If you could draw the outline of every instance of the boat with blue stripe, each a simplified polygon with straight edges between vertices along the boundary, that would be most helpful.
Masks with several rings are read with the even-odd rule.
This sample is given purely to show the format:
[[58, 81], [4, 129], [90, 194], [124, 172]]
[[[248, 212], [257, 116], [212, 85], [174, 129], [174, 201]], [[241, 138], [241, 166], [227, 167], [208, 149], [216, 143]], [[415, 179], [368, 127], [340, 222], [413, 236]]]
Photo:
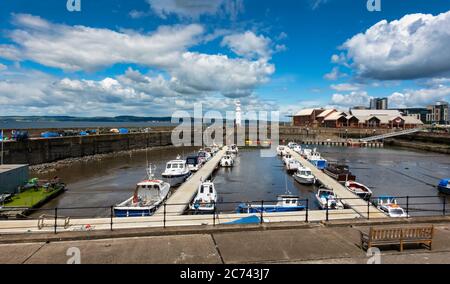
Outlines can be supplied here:
[[240, 204], [236, 209], [237, 213], [247, 214], [254, 213], [259, 213], [263, 212], [266, 213], [287, 212], [303, 211], [307, 208], [301, 204], [298, 196], [290, 195], [281, 195], [276, 199], [278, 199], [277, 203], [273, 204], [265, 204], [261, 203], [257, 204], [245, 203]]
[[449, 195], [450, 193], [450, 179], [442, 179], [439, 184], [438, 187], [439, 192]]

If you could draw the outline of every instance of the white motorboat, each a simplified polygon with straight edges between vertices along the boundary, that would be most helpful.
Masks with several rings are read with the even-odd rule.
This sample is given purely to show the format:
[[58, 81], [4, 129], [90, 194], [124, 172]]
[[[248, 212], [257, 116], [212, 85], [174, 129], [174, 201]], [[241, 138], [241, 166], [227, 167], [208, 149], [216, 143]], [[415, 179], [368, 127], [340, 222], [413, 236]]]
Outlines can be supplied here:
[[191, 156], [187, 157], [186, 162], [186, 164], [188, 168], [191, 172], [197, 172], [203, 165], [202, 159], [197, 155], [193, 156]]
[[294, 142], [289, 142], [288, 144], [288, 148], [292, 150], [297, 146], [298, 146], [298, 144]]
[[322, 158], [319, 152], [318, 152], [314, 150], [307, 158], [307, 160], [317, 168], [320, 170], [324, 170], [327, 166], [328, 163], [327, 160]]
[[198, 157], [199, 157], [201, 162], [203, 163], [201, 164], [204, 164], [209, 161], [212, 157], [211, 154], [207, 152], [202, 149], [198, 152]]
[[289, 161], [293, 159], [293, 156], [291, 154], [287, 153], [283, 156], [282, 160], [285, 165], [288, 163], [289, 163]]
[[408, 217], [408, 215], [403, 208], [398, 205], [397, 201], [394, 197], [388, 196], [382, 196], [372, 203], [378, 208], [390, 217], [397, 218], [404, 218]]
[[220, 165], [223, 167], [233, 167], [234, 165], [234, 158], [230, 155], [226, 155], [224, 156], [223, 156], [220, 162]]
[[345, 183], [345, 187], [351, 192], [355, 194], [359, 197], [365, 200], [369, 200], [370, 199], [372, 195], [372, 191], [366, 186], [360, 183], [353, 181], [348, 181]]
[[214, 183], [210, 181], [205, 181], [207, 182], [203, 182], [199, 185], [197, 194], [193, 201], [190, 205], [190, 209], [199, 212], [214, 212], [218, 197], [215, 187]]
[[307, 208], [301, 204], [299, 197], [294, 195], [281, 195], [277, 197], [277, 201], [278, 200], [276, 204], [259, 204], [243, 203], [239, 205], [236, 209], [236, 213], [244, 213], [248, 214], [266, 212], [266, 213], [285, 212], [292, 212], [305, 210]]
[[296, 172], [301, 166], [300, 162], [294, 159], [289, 159], [291, 160], [287, 161], [286, 166], [286, 170], [289, 172]]
[[312, 173], [311, 169], [306, 167], [300, 166], [297, 171], [293, 176], [296, 181], [301, 184], [310, 185], [315, 184], [316, 180], [315, 176]]
[[294, 145], [293, 151], [299, 154], [301, 154], [302, 148], [300, 145], [296, 145], [295, 147]]
[[277, 148], [277, 155], [280, 156], [284, 156], [286, 152], [286, 146], [283, 145], [279, 145]]
[[300, 155], [305, 158], [307, 159], [311, 154], [312, 154], [313, 150], [308, 148], [303, 148], [301, 151]]
[[323, 209], [344, 209], [344, 205], [343, 204], [337, 197], [334, 193], [332, 189], [324, 188], [320, 188], [316, 194], [316, 199], [318, 202], [320, 208]]
[[191, 176], [191, 172], [186, 164], [186, 160], [181, 160], [179, 156], [176, 160], [169, 161], [166, 165], [166, 168], [163, 174], [162, 173], [163, 180], [167, 182], [173, 187], [179, 186], [183, 183]]
[[233, 154], [237, 155], [239, 151], [239, 150], [236, 144], [231, 145], [229, 148], [229, 152], [230, 150]]
[[220, 147], [218, 145], [214, 144], [213, 144], [212, 148], [211, 146], [213, 154], [215, 154], [219, 152], [220, 151]]
[[116, 217], [141, 217], [153, 215], [157, 209], [168, 197], [170, 190], [170, 184], [161, 180], [154, 179], [151, 171], [151, 167], [149, 167], [149, 178], [137, 184], [135, 191], [132, 197], [114, 207], [114, 213]]

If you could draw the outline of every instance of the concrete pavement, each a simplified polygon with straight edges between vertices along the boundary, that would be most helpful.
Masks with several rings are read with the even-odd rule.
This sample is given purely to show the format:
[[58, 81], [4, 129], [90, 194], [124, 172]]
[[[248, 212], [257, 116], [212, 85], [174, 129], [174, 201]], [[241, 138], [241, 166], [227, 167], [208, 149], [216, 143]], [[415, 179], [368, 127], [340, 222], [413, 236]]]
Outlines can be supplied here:
[[[368, 226], [354, 227], [348, 226], [337, 227], [317, 226], [313, 227], [277, 229], [265, 229], [250, 231], [244, 229], [236, 231], [222, 231], [193, 234], [185, 234], [165, 236], [155, 236], [89, 240], [43, 242], [16, 244], [0, 244], [0, 263], [66, 263], [72, 256], [67, 254], [69, 249], [74, 248], [79, 249], [81, 263], [116, 263], [133, 264], [137, 263], [152, 264], [216, 264], [277, 263], [367, 263], [368, 259], [366, 252], [360, 249], [359, 234], [360, 230], [367, 230]], [[398, 252], [398, 247], [386, 247], [382, 249], [381, 263], [450, 263], [450, 223], [436, 224], [436, 232], [432, 252], [420, 246], [410, 246], [402, 253]]]

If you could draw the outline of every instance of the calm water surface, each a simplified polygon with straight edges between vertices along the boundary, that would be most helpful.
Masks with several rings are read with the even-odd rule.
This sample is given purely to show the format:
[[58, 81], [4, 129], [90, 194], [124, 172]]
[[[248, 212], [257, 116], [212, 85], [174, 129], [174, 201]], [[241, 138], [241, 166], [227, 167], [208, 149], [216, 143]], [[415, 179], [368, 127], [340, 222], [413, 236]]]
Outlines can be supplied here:
[[[450, 177], [450, 160], [448, 155], [388, 148], [381, 149], [369, 148], [319, 147], [318, 149], [327, 160], [346, 162], [359, 181], [370, 187], [376, 196], [384, 195], [401, 196], [433, 196], [433, 198], [415, 200], [410, 203], [423, 203], [442, 202], [443, 198], [435, 187], [441, 178]], [[183, 149], [168, 148], [160, 150], [151, 150], [87, 163], [79, 162], [68, 168], [61, 169], [47, 176], [59, 175], [68, 185], [68, 191], [46, 205], [47, 208], [100, 207], [109, 207], [130, 197], [137, 183], [146, 177], [146, 167], [148, 160], [157, 166], [156, 177], [160, 176], [168, 160], [175, 159], [178, 154], [184, 156], [197, 152], [195, 148]], [[288, 193], [297, 194], [303, 199], [309, 199], [310, 209], [318, 209], [313, 197], [317, 187], [299, 185], [285, 171], [280, 157], [262, 158], [258, 149], [241, 149], [234, 168], [220, 168], [213, 177], [219, 196], [219, 201], [227, 203], [219, 206], [219, 211], [232, 211], [241, 202], [262, 201], [275, 201], [278, 195]], [[95, 209], [63, 210], [61, 214], [71, 216], [108, 216], [110, 209]], [[418, 209], [427, 205], [415, 205]], [[440, 206], [435, 209], [440, 212]]]

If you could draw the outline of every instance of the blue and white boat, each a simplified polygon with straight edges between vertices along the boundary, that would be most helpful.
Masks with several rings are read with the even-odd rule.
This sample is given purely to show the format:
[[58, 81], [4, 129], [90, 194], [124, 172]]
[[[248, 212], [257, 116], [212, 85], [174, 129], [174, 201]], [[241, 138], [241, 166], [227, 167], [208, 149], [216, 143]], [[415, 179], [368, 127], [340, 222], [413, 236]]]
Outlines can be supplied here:
[[387, 215], [390, 217], [397, 218], [404, 218], [408, 217], [408, 215], [404, 209], [399, 206], [397, 201], [395, 197], [389, 196], [381, 196], [372, 202], [375, 206], [381, 210]]
[[114, 207], [114, 213], [115, 217], [141, 217], [152, 216], [159, 206], [168, 198], [170, 190], [170, 184], [160, 180], [154, 179], [149, 167], [149, 178], [137, 184], [135, 191], [132, 197]]
[[175, 187], [180, 185], [186, 181], [191, 175], [192, 174], [186, 163], [186, 160], [181, 160], [179, 156], [176, 160], [169, 161], [166, 165], [166, 169], [162, 174], [163, 180], [170, 184], [171, 187]]
[[280, 195], [276, 204], [254, 204], [242, 203], [236, 208], [236, 212], [244, 214], [257, 213], [266, 212], [264, 213], [287, 212], [292, 212], [305, 210], [306, 207], [300, 203], [298, 196], [290, 195]]
[[450, 179], [444, 179], [442, 180], [441, 180], [438, 186], [439, 193], [440, 192], [444, 194], [450, 194]]
[[309, 154], [308, 161], [320, 170], [324, 170], [327, 166], [328, 163], [327, 160], [322, 158], [320, 154], [320, 153], [314, 151], [310, 156]]

